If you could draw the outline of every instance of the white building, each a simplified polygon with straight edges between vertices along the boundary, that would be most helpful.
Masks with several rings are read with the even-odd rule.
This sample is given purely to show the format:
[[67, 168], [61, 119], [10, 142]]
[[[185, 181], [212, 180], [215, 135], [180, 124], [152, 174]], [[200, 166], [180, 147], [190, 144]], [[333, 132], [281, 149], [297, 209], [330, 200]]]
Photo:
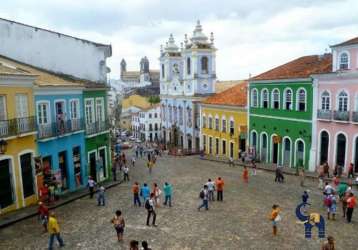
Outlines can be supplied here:
[[161, 131], [160, 133], [161, 126], [160, 105], [156, 105], [147, 109], [143, 109], [140, 111], [132, 115], [132, 133], [134, 137], [143, 141], [156, 142], [160, 141], [161, 137]]
[[211, 33], [210, 40], [202, 31], [202, 27], [199, 20], [193, 32], [193, 34], [189, 41], [186, 34], [180, 50], [175, 43], [173, 36], [171, 34], [165, 48], [161, 48], [160, 63], [160, 85], [163, 139], [166, 143], [175, 147], [179, 147], [189, 151], [196, 151], [200, 149], [200, 112], [198, 102], [215, 92], [216, 72], [216, 60], [213, 33]]
[[8, 20], [0, 18], [0, 54], [9, 58], [60, 74], [70, 75], [78, 78], [85, 79], [95, 82], [107, 82], [107, 75], [110, 71], [106, 64], [106, 59], [111, 56], [112, 52], [111, 45], [107, 45], [93, 42], [52, 31]]

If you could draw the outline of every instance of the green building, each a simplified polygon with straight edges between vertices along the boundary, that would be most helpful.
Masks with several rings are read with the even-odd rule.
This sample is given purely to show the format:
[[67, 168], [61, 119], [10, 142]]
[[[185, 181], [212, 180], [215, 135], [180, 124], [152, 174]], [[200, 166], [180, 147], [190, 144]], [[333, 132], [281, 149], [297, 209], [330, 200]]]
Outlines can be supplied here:
[[250, 150], [261, 162], [277, 164], [289, 167], [299, 167], [303, 166], [308, 169], [310, 162], [310, 155], [312, 136], [312, 121], [313, 81], [310, 75], [316, 73], [329, 72], [331, 65], [331, 55], [326, 55], [320, 56], [315, 55], [311, 56], [305, 56], [297, 59], [268, 71], [249, 80], [249, 117], [248, 121], [249, 125], [249, 136]]
[[86, 87], [83, 93], [85, 121], [86, 128], [85, 145], [85, 151], [88, 163], [88, 174], [94, 178], [95, 180], [100, 182], [106, 179], [108, 179], [111, 174], [110, 168], [111, 164], [111, 153], [110, 138], [109, 123], [107, 111], [107, 88], [105, 84], [100, 84], [86, 83]]

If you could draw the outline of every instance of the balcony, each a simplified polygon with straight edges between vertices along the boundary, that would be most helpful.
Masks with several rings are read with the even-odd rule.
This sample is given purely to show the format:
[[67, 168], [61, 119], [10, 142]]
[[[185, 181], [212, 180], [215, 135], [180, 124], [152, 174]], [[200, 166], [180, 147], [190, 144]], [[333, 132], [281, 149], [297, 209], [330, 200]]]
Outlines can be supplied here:
[[349, 111], [334, 111], [334, 120], [339, 121], [349, 121]]
[[4, 138], [12, 136], [18, 136], [22, 134], [28, 133], [36, 131], [35, 120], [35, 118], [36, 117], [32, 116], [30, 117], [16, 118], [8, 120], [4, 120], [0, 121], [0, 138]]
[[332, 111], [330, 110], [318, 110], [317, 115], [317, 119], [327, 120], [331, 120], [332, 118]]
[[106, 121], [97, 121], [92, 123], [86, 124], [86, 134], [88, 135], [92, 135], [94, 134], [103, 132], [109, 129], [109, 124], [108, 120], [104, 120]]
[[84, 126], [83, 125], [83, 120], [81, 119], [61, 120], [61, 119], [54, 123], [42, 124], [38, 124], [38, 137], [39, 139], [43, 139], [52, 137], [63, 136], [69, 133], [71, 133], [82, 130]]
[[354, 111], [353, 113], [352, 111], [352, 122], [358, 123], [358, 111]]

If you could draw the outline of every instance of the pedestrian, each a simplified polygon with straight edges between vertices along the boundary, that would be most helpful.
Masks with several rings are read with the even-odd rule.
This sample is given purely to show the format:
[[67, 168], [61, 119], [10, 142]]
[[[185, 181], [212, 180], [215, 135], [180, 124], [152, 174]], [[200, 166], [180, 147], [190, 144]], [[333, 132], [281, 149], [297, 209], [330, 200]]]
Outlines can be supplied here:
[[117, 174], [116, 163], [115, 163], [113, 164], [112, 165], [111, 171], [112, 170], [113, 181], [117, 181]]
[[245, 164], [242, 176], [244, 183], [248, 184], [246, 183], [248, 183], [249, 175], [248, 170], [246, 165]]
[[162, 192], [160, 188], [159, 188], [157, 183], [154, 183], [153, 186], [153, 190], [154, 196], [155, 206], [158, 207], [159, 207], [160, 201], [160, 196]]
[[280, 213], [280, 209], [278, 205], [274, 204], [272, 207], [272, 211], [271, 213], [270, 220], [272, 221], [273, 231], [273, 236], [276, 236], [277, 234], [278, 229], [277, 228], [278, 223], [281, 219], [281, 217], [279, 213]]
[[332, 203], [330, 207], [330, 213], [332, 216], [332, 220], [336, 220], [335, 219], [337, 208], [337, 199], [335, 194], [331, 194], [331, 197]]
[[257, 173], [257, 168], [255, 160], [253, 158], [252, 163], [252, 167], [254, 177]]
[[134, 202], [134, 206], [135, 206], [139, 205], [137, 206], [141, 207], [141, 204], [139, 196], [139, 186], [138, 182], [135, 182], [133, 186], [132, 185], [133, 198]]
[[326, 205], [327, 213], [327, 219], [329, 220], [331, 219], [330, 215], [332, 203], [333, 202], [332, 200], [333, 194], [331, 193], [326, 195], [325, 194], [324, 203], [325, 207]]
[[47, 232], [47, 227], [49, 215], [49, 210], [47, 206], [42, 202], [39, 202], [38, 212], [39, 218], [44, 229], [44, 233]]
[[[229, 159], [229, 166], [236, 166], [234, 165], [234, 161], [233, 157], [230, 156]], [[218, 154], [217, 157], [218, 159]]]
[[150, 188], [146, 185], [148, 184], [144, 183], [140, 190], [140, 196], [143, 197], [143, 198], [144, 204], [149, 197], [150, 195]]
[[333, 193], [334, 191], [333, 187], [327, 182], [326, 181], [323, 193], [325, 195], [329, 195]]
[[105, 190], [104, 186], [101, 186], [98, 191], [97, 194], [97, 205], [100, 206], [105, 206]]
[[62, 247], [64, 246], [63, 238], [62, 240], [60, 233], [60, 228], [56, 217], [55, 212], [51, 212], [49, 217], [48, 226], [48, 231], [50, 236], [49, 239], [49, 245], [48, 249], [51, 250], [53, 249], [54, 238], [56, 237], [57, 240], [61, 248]]
[[117, 235], [118, 242], [122, 241], [123, 239], [124, 230], [125, 226], [125, 222], [123, 216], [122, 217], [122, 212], [119, 210], [118, 209], [115, 213], [115, 215], [112, 219], [111, 222], [113, 225], [116, 231]]
[[334, 239], [332, 236], [328, 236], [327, 238], [327, 242], [326, 242], [322, 245], [321, 250], [335, 250], [335, 246]]
[[338, 174], [338, 165], [335, 165], [333, 173], [333, 176], [337, 176]]
[[157, 225], [155, 223], [156, 219], [155, 204], [155, 197], [154, 193], [151, 193], [150, 195], [150, 199], [147, 199], [145, 203], [145, 207], [147, 210], [147, 218], [146, 225], [149, 226], [150, 217], [152, 217], [152, 226], [156, 227]]
[[136, 157], [137, 159], [139, 155], [138, 146], [136, 146], [135, 155], [136, 153]]
[[350, 163], [349, 167], [348, 168], [348, 178], [354, 178], [354, 167], [353, 163]]
[[88, 183], [87, 185], [89, 189], [90, 193], [90, 198], [92, 199], [94, 195], [95, 191], [96, 182], [94, 181], [92, 176], [89, 176]]
[[152, 249], [148, 247], [148, 245], [147, 241], [142, 241], [142, 246], [143, 250], [152, 250]]
[[147, 163], [148, 171], [149, 169], [149, 174], [153, 173], [152, 172], [153, 165], [154, 165], [152, 161], [148, 161]]
[[171, 201], [172, 199], [172, 185], [167, 182], [166, 181], [163, 187], [164, 194], [165, 196], [165, 200], [163, 204], [164, 205], [166, 206], [168, 204], [170, 208], [172, 205]]
[[347, 222], [350, 223], [352, 218], [354, 207], [355, 209], [356, 203], [356, 199], [353, 193], [351, 192], [350, 191], [349, 196], [347, 200], [347, 212], [346, 214], [347, 218]]
[[139, 250], [139, 242], [135, 240], [131, 240], [130, 243], [130, 250]]
[[300, 186], [303, 187], [304, 187], [305, 177], [305, 171], [303, 167], [301, 168], [300, 169], [300, 173], [299, 171], [300, 179]]
[[324, 176], [325, 175], [327, 175], [328, 179], [330, 177], [329, 174], [329, 166], [327, 162], [326, 161], [323, 165]]
[[342, 165], [338, 165], [338, 170], [337, 175], [338, 173], [338, 178], [341, 178], [343, 171], [343, 166]]
[[199, 194], [199, 198], [202, 200], [202, 204], [198, 206], [198, 210], [199, 212], [201, 208], [205, 207], [206, 210], [210, 209], [208, 207], [208, 186], [206, 185], [205, 184], [202, 190], [201, 190]]
[[307, 191], [305, 190], [302, 195], [302, 201], [303, 203], [307, 203], [308, 205], [308, 202], [309, 196]]
[[324, 176], [325, 176], [323, 168], [323, 166], [320, 166], [318, 169], [318, 182], [319, 180], [318, 188], [322, 190], [323, 190], [324, 186], [323, 187], [324, 180]]
[[347, 209], [347, 203], [350, 193], [351, 192], [346, 191], [341, 199], [342, 205], [342, 213], [343, 213], [342, 217], [344, 218], [346, 217]]
[[40, 188], [39, 192], [40, 200], [45, 203], [48, 204], [49, 202], [49, 189], [47, 184], [45, 184]]
[[129, 169], [127, 165], [125, 165], [123, 169], [124, 177], [124, 181], [129, 181]]
[[206, 184], [208, 187], [208, 197], [209, 201], [213, 201], [215, 200], [214, 197], [215, 186], [215, 182], [213, 181], [209, 178], [207, 183]]
[[132, 167], [135, 167], [136, 158], [133, 156], [131, 160], [132, 164]]
[[223, 194], [224, 182], [221, 177], [218, 177], [218, 179], [216, 181], [217, 198], [217, 201], [223, 201]]

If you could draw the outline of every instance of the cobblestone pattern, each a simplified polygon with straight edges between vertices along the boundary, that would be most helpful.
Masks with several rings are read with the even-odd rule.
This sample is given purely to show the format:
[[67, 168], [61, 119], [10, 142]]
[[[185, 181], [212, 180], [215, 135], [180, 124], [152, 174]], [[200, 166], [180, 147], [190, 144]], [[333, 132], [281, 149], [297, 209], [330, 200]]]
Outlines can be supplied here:
[[[96, 201], [86, 197], [57, 209], [56, 208], [66, 246], [62, 249], [128, 249], [130, 239], [147, 240], [153, 249], [285, 249], [320, 249], [321, 242], [315, 232], [312, 240], [304, 239], [304, 226], [297, 224], [294, 212], [295, 208], [299, 201], [304, 188], [299, 187], [299, 180], [293, 176], [286, 176], [286, 184], [277, 184], [273, 182], [273, 173], [258, 170], [258, 176], [250, 176], [248, 186], [241, 181], [242, 167], [230, 167], [226, 164], [200, 160], [196, 157], [176, 158], [167, 156], [158, 160], [157, 166], [153, 170], [153, 174], [149, 175], [143, 161], [139, 160], [136, 167], [130, 171], [132, 181], [120, 185], [107, 191], [107, 207], [96, 207]], [[146, 213], [145, 208], [133, 208], [132, 203], [131, 186], [133, 181], [150, 183], [157, 182], [161, 185], [166, 181], [172, 183], [174, 188], [173, 208], [160, 207], [157, 211], [157, 228], [145, 227]], [[42, 229], [36, 218], [30, 218], [0, 231], [0, 249], [46, 249], [48, 236], [41, 233]], [[340, 207], [337, 221], [327, 221], [327, 233], [334, 236], [337, 240], [337, 249], [357, 249], [355, 239], [358, 228], [358, 214], [353, 214], [353, 224], [346, 224], [341, 217]], [[214, 202], [210, 204], [209, 211], [197, 211], [199, 190], [209, 177], [214, 178], [218, 176], [223, 177], [225, 182], [224, 203]], [[116, 209], [122, 209], [126, 222], [124, 243], [118, 243], [110, 221]], [[273, 203], [279, 204], [282, 209], [282, 220], [279, 225], [279, 234], [276, 238], [272, 237], [271, 224], [268, 218]], [[315, 182], [307, 181], [307, 189], [311, 190], [310, 195], [313, 210], [325, 215], [325, 211], [322, 206], [321, 193], [317, 190]]]

